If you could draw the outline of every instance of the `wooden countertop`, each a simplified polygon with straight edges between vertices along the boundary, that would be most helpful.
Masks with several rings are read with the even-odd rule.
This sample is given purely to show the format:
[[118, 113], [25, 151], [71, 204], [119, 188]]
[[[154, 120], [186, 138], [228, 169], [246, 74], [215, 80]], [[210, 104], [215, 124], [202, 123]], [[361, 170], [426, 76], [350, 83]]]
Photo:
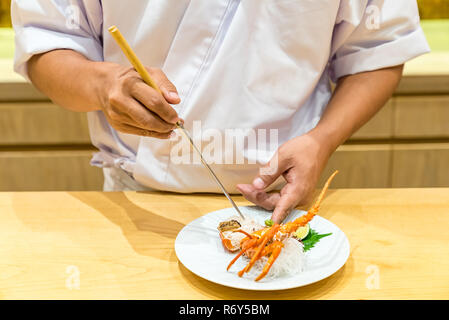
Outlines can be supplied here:
[[[351, 254], [345, 266], [329, 278], [305, 287], [277, 292], [255, 292], [226, 288], [197, 277], [179, 263], [174, 251], [174, 241], [182, 227], [203, 214], [229, 206], [226, 199], [219, 195], [188, 195], [134, 192], [116, 193], [90, 192], [46, 192], [0, 193], [0, 299], [308, 299], [449, 299], [449, 188], [432, 189], [361, 189], [329, 190], [319, 214], [340, 227], [348, 236], [351, 247]], [[239, 205], [249, 204], [242, 197], [234, 197]]]

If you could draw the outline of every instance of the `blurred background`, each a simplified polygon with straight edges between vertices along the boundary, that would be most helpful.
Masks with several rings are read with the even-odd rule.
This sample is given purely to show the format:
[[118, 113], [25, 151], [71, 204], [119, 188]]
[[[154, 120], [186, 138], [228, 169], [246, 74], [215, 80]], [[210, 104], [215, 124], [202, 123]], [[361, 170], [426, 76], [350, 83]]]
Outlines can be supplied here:
[[[342, 172], [333, 184], [334, 188], [438, 187], [449, 187], [449, 0], [418, 0], [423, 28], [432, 50], [430, 54], [417, 58], [406, 65], [403, 78], [393, 97], [380, 112], [333, 155], [323, 176], [327, 177], [336, 167]], [[56, 106], [12, 70], [14, 51], [14, 37], [10, 20], [10, 0], [0, 0], [0, 191], [86, 190], [101, 190], [103, 182], [102, 170], [89, 166], [89, 161], [95, 149], [90, 143], [86, 115], [79, 113], [73, 113]]]

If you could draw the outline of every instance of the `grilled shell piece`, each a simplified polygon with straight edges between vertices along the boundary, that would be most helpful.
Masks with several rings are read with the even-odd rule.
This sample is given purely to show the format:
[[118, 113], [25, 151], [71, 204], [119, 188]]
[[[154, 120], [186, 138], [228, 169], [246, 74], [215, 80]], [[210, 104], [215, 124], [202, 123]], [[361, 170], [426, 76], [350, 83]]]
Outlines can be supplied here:
[[219, 223], [218, 230], [221, 232], [223, 232], [237, 229], [241, 227], [241, 224], [236, 220], [231, 220], [227, 221], [224, 221]]

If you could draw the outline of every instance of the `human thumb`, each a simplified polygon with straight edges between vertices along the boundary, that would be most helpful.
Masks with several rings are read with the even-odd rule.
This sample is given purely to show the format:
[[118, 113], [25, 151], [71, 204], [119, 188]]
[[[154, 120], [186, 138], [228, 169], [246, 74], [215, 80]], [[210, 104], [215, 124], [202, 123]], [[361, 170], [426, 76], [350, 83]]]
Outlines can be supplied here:
[[268, 163], [259, 169], [259, 173], [253, 181], [252, 184], [256, 189], [262, 190], [266, 188], [274, 182], [285, 170], [283, 162], [279, 157], [277, 152]]

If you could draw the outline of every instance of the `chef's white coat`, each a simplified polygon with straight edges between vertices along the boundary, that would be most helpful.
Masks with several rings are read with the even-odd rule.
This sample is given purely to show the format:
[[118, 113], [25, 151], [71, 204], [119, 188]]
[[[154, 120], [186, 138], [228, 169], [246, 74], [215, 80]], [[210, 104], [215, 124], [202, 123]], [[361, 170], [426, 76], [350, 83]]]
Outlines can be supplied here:
[[[192, 130], [193, 120], [201, 121], [202, 129], [214, 128], [222, 132], [226, 129], [278, 129], [277, 145], [267, 143], [265, 152], [257, 152], [257, 160], [253, 150], [244, 147], [240, 152], [251, 164], [211, 164], [225, 185], [233, 193], [237, 183], [250, 183], [257, 173], [260, 164], [268, 161], [277, 146], [312, 129], [318, 122], [331, 96], [330, 79], [335, 81], [342, 76], [401, 64], [429, 50], [420, 25], [416, 2], [410, 0], [152, 0], [14, 0], [12, 4], [13, 25], [16, 32], [15, 70], [27, 78], [26, 62], [32, 55], [60, 48], [72, 49], [95, 61], [110, 61], [126, 65], [130, 64], [106, 30], [110, 25], [117, 25], [143, 63], [148, 66], [161, 68], [178, 89], [182, 103], [175, 107], [188, 130]], [[101, 111], [87, 113], [92, 142], [101, 151], [91, 160], [94, 165], [117, 168], [124, 171], [143, 187], [180, 192], [221, 192], [201, 163], [175, 164], [170, 160], [170, 150], [175, 142], [120, 133], [110, 126]]]

